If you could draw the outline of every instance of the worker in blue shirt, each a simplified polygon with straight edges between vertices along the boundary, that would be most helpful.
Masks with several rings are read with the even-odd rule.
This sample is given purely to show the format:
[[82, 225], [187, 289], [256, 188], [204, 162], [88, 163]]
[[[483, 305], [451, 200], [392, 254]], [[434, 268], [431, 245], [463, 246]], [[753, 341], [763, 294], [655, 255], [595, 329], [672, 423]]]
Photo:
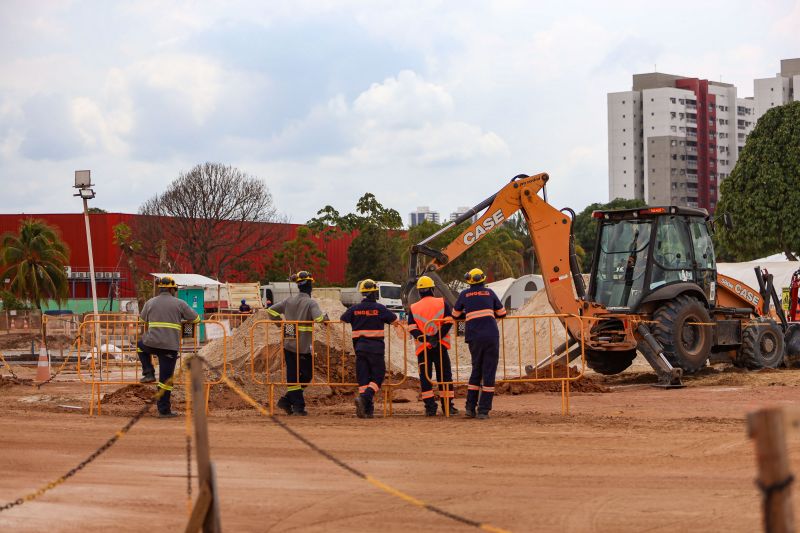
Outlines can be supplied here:
[[499, 331], [495, 319], [506, 317], [506, 311], [496, 294], [489, 288], [485, 286], [486, 277], [482, 270], [474, 268], [465, 274], [465, 281], [471, 286], [460, 293], [452, 312], [453, 319], [466, 319], [465, 338], [471, 352], [472, 370], [468, 384], [465, 414], [468, 418], [487, 419], [489, 415], [495, 390], [495, 376], [499, 358]]
[[349, 308], [341, 315], [340, 321], [351, 324], [353, 342], [356, 355], [356, 375], [360, 394], [355, 398], [356, 414], [359, 418], [374, 418], [374, 397], [379, 391], [385, 375], [386, 367], [385, 361], [384, 324], [391, 324], [402, 329], [396, 315], [383, 305], [377, 302], [379, 288], [373, 279], [365, 279], [359, 283], [359, 291], [363, 296], [363, 301]]

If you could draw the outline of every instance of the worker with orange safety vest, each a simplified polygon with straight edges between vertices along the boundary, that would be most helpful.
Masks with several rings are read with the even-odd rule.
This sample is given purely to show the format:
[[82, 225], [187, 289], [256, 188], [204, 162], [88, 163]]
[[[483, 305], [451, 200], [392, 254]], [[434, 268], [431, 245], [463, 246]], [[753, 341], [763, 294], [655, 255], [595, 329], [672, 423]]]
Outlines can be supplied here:
[[471, 286], [460, 293], [451, 315], [456, 319], [465, 317], [465, 339], [471, 352], [472, 370], [468, 384], [465, 414], [468, 418], [486, 419], [491, 408], [495, 387], [495, 376], [499, 358], [499, 331], [495, 319], [506, 317], [506, 311], [496, 294], [489, 288], [484, 285], [486, 277], [482, 270], [475, 268], [465, 274], [465, 281]]
[[356, 355], [356, 375], [360, 394], [355, 398], [356, 414], [359, 418], [374, 418], [374, 397], [379, 391], [385, 375], [386, 367], [385, 361], [384, 324], [392, 324], [401, 329], [397, 315], [377, 301], [379, 287], [373, 279], [366, 279], [358, 283], [358, 290], [364, 297], [361, 302], [349, 308], [341, 315], [340, 321], [351, 324], [353, 342]]
[[434, 281], [429, 276], [420, 276], [416, 285], [421, 299], [410, 306], [408, 321], [411, 335], [415, 342], [415, 349], [418, 359], [421, 395], [425, 405], [426, 416], [436, 416], [437, 406], [430, 377], [432, 376], [431, 369], [435, 368], [441, 399], [443, 412], [447, 400], [450, 414], [458, 414], [453, 403], [454, 398], [451, 363], [448, 351], [452, 347], [449, 333], [452, 326], [451, 309], [444, 299], [433, 295]]

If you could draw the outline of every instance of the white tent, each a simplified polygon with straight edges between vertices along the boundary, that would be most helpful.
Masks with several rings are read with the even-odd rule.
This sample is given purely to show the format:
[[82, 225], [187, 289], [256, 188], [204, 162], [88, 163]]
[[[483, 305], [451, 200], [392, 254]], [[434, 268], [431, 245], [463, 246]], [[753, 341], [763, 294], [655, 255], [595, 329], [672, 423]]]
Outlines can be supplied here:
[[542, 276], [529, 274], [524, 275], [519, 278], [506, 278], [486, 285], [496, 293], [506, 309], [511, 310], [518, 309], [524, 306], [526, 302], [536, 294], [536, 292], [544, 287]]
[[773, 275], [773, 283], [779, 296], [783, 288], [788, 288], [790, 285], [792, 274], [800, 268], [800, 262], [794, 261], [781, 260], [776, 261], [773, 256], [771, 261], [758, 260], [754, 261], [738, 263], [718, 263], [717, 268], [718, 272], [724, 275], [729, 276], [748, 285], [757, 291], [759, 287], [754, 269], [758, 267], [765, 269], [768, 273]]

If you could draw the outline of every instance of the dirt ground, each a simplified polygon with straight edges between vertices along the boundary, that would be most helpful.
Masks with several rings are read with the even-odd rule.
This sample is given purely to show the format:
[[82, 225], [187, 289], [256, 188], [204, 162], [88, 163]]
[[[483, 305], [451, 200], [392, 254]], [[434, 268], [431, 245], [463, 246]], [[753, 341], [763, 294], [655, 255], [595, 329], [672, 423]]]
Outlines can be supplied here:
[[[560, 395], [546, 392], [497, 396], [492, 419], [485, 421], [423, 417], [420, 402], [396, 403], [394, 418], [356, 419], [349, 403], [312, 406], [309, 418], [282, 418], [300, 433], [361, 471], [446, 511], [512, 531], [759, 531], [761, 498], [753, 482], [756, 473], [753, 446], [745, 434], [745, 413], [763, 406], [795, 406], [800, 399], [800, 371], [742, 372], [724, 368], [708, 370], [688, 380], [685, 390], [661, 390], [649, 386], [653, 374], [634, 371], [612, 377], [594, 376], [607, 392], [575, 392], [571, 398], [571, 416], [560, 415]], [[229, 531], [466, 531], [470, 528], [406, 503], [379, 490], [318, 455], [257, 412], [234, 406], [210, 412], [210, 440], [218, 477], [223, 527]], [[185, 419], [161, 420], [148, 416], [102, 457], [40, 499], [0, 513], [0, 531], [54, 531], [182, 529], [187, 519]], [[127, 418], [116, 414], [88, 417], [89, 388], [68, 374], [41, 388], [9, 383], [0, 387], [0, 505], [30, 492], [75, 466], [121, 427]], [[800, 459], [800, 437], [791, 433], [789, 443], [795, 473]], [[32, 377], [33, 367], [19, 370], [20, 377]]]

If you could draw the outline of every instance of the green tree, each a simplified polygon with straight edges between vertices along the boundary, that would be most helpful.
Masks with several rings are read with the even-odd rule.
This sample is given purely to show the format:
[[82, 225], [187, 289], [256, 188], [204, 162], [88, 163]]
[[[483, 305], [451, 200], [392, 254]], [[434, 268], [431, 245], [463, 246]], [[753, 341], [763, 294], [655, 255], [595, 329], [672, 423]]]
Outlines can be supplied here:
[[579, 248], [583, 250], [583, 259], [580, 263], [586, 268], [590, 265], [595, 251], [596, 234], [598, 225], [596, 219], [592, 219], [592, 212], [598, 210], [627, 209], [641, 207], [646, 205], [643, 200], [635, 199], [626, 199], [618, 198], [606, 203], [594, 203], [589, 205], [578, 214], [573, 222], [573, 232], [575, 237], [576, 253], [580, 258]]
[[59, 236], [56, 229], [48, 225], [44, 221], [33, 219], [25, 219], [21, 223], [17, 234], [7, 233], [0, 238], [0, 279], [9, 279], [8, 291], [19, 299], [30, 301], [39, 310], [44, 300], [53, 299], [59, 304], [67, 298], [69, 285], [65, 269], [69, 261], [69, 249]]
[[306, 224], [313, 230], [328, 240], [346, 233], [358, 232], [348, 249], [348, 261], [346, 271], [346, 280], [348, 284], [354, 284], [359, 280], [368, 277], [378, 280], [392, 280], [399, 281], [404, 278], [400, 258], [403, 241], [397, 237], [402, 226], [402, 218], [396, 210], [384, 207], [372, 193], [366, 193], [357, 202], [355, 212], [343, 215], [329, 205], [318, 211], [317, 216]]
[[265, 284], [270, 281], [282, 281], [288, 279], [291, 274], [302, 269], [311, 271], [317, 282], [324, 282], [323, 272], [329, 263], [324, 252], [320, 250], [317, 244], [312, 238], [312, 231], [306, 226], [300, 226], [294, 239], [284, 242], [278, 250], [274, 253], [262, 280]]
[[800, 206], [800, 102], [795, 102], [782, 106], [772, 108], [759, 119], [740, 154], [736, 165], [730, 176], [721, 183], [721, 199], [716, 210], [717, 214], [731, 214], [734, 228], [730, 229], [719, 227], [719, 240], [739, 260], [750, 260], [782, 251], [791, 260], [797, 260], [797, 254], [800, 250], [800, 226], [796, 219]]

